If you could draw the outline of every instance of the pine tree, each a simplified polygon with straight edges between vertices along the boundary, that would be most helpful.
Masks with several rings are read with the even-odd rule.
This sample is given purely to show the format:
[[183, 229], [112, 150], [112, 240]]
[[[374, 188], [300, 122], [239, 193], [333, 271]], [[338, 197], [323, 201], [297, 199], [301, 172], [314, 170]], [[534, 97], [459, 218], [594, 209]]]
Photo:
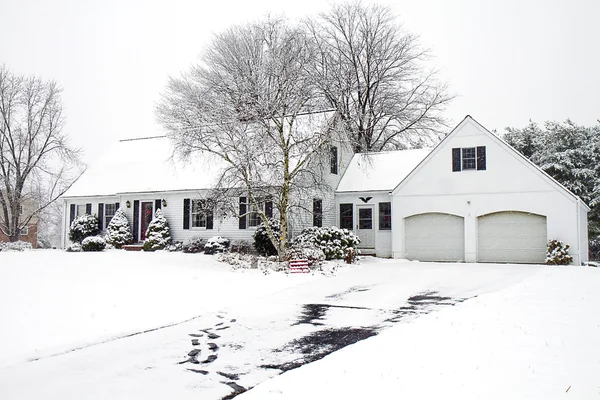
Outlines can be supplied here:
[[144, 251], [153, 251], [163, 249], [171, 242], [170, 230], [166, 218], [160, 209], [157, 209], [154, 218], [149, 225], [146, 234], [146, 239], [143, 246]]
[[120, 249], [124, 245], [131, 243], [132, 239], [133, 239], [128, 220], [124, 212], [119, 208], [114, 215], [106, 229], [106, 242], [114, 246], [115, 248]]

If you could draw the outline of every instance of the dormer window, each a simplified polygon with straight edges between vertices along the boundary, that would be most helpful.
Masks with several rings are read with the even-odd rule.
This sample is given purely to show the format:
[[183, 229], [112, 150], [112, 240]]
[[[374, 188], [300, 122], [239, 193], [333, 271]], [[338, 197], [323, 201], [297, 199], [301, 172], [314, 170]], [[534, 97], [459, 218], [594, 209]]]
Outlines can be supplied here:
[[468, 170], [486, 170], [486, 146], [479, 146], [477, 147], [453, 148], [452, 151], [452, 171], [456, 172]]

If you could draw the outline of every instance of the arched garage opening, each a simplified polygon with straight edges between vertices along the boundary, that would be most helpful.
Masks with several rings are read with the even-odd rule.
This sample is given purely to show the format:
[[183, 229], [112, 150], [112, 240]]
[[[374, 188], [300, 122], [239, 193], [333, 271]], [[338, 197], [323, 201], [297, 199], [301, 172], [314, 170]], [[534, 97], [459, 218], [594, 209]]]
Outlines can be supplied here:
[[547, 249], [547, 228], [545, 216], [530, 213], [514, 211], [504, 211], [478, 216], [478, 262], [516, 263], [544, 263]]
[[411, 260], [430, 261], [464, 261], [464, 218], [459, 216], [442, 213], [424, 213], [405, 218], [405, 246], [406, 258]]

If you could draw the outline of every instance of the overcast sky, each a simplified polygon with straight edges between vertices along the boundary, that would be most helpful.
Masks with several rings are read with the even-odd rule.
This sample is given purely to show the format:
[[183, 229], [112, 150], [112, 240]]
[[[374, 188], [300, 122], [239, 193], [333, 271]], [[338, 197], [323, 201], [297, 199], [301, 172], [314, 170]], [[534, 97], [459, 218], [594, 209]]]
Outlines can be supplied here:
[[[313, 0], [289, 2], [278, 0], [231, 1], [151, 0], [0, 0], [0, 61], [18, 74], [34, 74], [57, 81], [64, 89], [63, 99], [67, 121], [65, 129], [76, 145], [84, 149], [84, 161], [91, 164], [117, 139], [160, 135], [162, 131], [155, 118], [154, 109], [169, 76], [178, 75], [192, 64], [213, 33], [232, 25], [260, 18], [268, 14], [285, 15], [292, 20], [327, 10], [329, 2]], [[445, 114], [455, 125], [468, 113], [489, 129], [501, 131], [507, 126], [522, 127], [531, 119], [537, 122], [570, 118], [578, 124], [593, 125], [600, 117], [600, 0], [545, 1], [521, 0], [486, 1], [466, 0], [438, 0], [412, 1], [379, 1], [390, 6], [408, 31], [420, 35], [422, 44], [434, 53], [433, 64], [458, 96]]]

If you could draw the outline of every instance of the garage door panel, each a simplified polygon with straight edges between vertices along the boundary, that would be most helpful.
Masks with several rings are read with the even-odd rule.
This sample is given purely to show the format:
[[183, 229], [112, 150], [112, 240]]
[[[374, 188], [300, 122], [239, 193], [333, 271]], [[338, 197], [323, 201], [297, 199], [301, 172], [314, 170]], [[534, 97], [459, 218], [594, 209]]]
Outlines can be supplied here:
[[487, 262], [532, 263], [543, 263], [545, 259], [547, 242], [546, 223], [546, 217], [539, 215], [521, 212], [505, 211], [478, 217], [478, 261]]
[[409, 217], [405, 219], [405, 240], [406, 258], [424, 261], [460, 261], [464, 260], [464, 218], [452, 215], [440, 213], [427, 213]]

